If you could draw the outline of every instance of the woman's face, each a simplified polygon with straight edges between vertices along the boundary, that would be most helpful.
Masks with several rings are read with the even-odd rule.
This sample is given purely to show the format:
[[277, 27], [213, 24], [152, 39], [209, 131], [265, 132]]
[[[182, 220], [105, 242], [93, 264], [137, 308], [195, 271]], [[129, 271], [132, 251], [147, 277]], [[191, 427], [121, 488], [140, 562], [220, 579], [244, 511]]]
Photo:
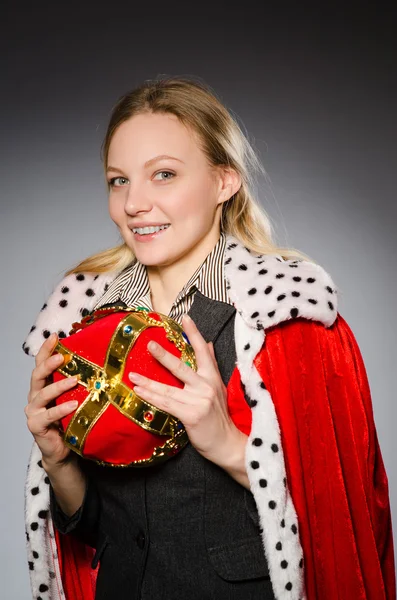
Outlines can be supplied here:
[[[221, 204], [230, 198], [236, 190], [236, 174], [211, 169], [193, 134], [173, 115], [149, 113], [135, 116], [119, 126], [112, 138], [109, 149], [107, 178], [111, 185], [109, 197], [109, 212], [127, 245], [134, 253], [139, 261], [146, 265], [169, 265], [193, 252], [202, 244], [212, 248], [219, 236], [219, 223]], [[167, 228], [155, 233], [135, 232], [135, 228], [165, 224]], [[170, 158], [160, 157], [167, 154]]]

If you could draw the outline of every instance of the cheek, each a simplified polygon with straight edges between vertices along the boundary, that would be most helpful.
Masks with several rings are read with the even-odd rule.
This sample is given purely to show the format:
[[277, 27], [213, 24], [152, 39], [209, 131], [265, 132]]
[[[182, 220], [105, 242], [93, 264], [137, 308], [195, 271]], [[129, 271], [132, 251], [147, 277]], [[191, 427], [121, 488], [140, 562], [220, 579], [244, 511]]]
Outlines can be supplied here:
[[124, 211], [123, 207], [123, 203], [120, 200], [113, 197], [110, 197], [108, 203], [108, 208], [109, 214], [111, 218], [114, 222], [119, 223], [123, 217]]
[[190, 189], [186, 191], [186, 193], [178, 196], [178, 201], [173, 204], [173, 213], [179, 220], [190, 219], [194, 219], [205, 220], [208, 215], [212, 217], [213, 213], [213, 202], [211, 201], [213, 190], [208, 186], [199, 185], [196, 189]]

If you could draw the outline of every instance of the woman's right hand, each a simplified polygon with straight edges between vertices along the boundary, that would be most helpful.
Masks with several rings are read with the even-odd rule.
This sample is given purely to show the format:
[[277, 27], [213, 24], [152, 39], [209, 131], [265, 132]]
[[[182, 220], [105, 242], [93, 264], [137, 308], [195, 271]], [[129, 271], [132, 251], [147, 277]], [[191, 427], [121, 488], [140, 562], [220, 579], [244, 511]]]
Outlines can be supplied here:
[[66, 378], [56, 382], [48, 384], [48, 379], [63, 360], [63, 356], [58, 354], [50, 356], [58, 340], [57, 334], [53, 333], [42, 345], [35, 358], [36, 365], [32, 372], [30, 388], [28, 395], [28, 403], [25, 409], [28, 428], [33, 435], [42, 453], [43, 466], [54, 467], [63, 463], [71, 451], [62, 440], [59, 430], [59, 420], [75, 410], [78, 404], [76, 400], [47, 408], [48, 404], [52, 403], [59, 395], [75, 386], [78, 380], [74, 378]]

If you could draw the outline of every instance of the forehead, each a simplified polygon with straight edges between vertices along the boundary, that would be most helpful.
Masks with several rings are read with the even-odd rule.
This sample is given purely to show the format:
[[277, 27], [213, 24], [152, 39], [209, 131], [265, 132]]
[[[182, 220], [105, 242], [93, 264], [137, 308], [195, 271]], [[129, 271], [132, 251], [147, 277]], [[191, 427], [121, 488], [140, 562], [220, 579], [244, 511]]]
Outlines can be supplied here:
[[109, 163], [122, 160], [141, 165], [155, 156], [164, 154], [174, 156], [184, 161], [192, 159], [204, 158], [198, 139], [194, 132], [181, 123], [175, 115], [169, 114], [156, 114], [151, 113], [133, 116], [118, 127], [113, 136], [109, 148]]

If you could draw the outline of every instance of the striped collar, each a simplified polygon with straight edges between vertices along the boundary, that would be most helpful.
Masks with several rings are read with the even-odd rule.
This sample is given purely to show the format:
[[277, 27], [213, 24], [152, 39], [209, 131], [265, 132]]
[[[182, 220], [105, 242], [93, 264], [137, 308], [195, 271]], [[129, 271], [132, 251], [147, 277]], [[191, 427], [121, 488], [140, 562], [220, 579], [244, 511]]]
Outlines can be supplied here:
[[[224, 255], [226, 247], [226, 235], [222, 232], [215, 246], [185, 284], [177, 296], [173, 304], [172, 311], [198, 289], [204, 295], [211, 299], [224, 302], [229, 304], [233, 304], [228, 293], [224, 272]], [[122, 271], [111, 284], [105, 295], [101, 297], [94, 309], [105, 304], [121, 300], [131, 307], [139, 305], [152, 309], [149, 282], [145, 265], [136, 260], [133, 264]]]

